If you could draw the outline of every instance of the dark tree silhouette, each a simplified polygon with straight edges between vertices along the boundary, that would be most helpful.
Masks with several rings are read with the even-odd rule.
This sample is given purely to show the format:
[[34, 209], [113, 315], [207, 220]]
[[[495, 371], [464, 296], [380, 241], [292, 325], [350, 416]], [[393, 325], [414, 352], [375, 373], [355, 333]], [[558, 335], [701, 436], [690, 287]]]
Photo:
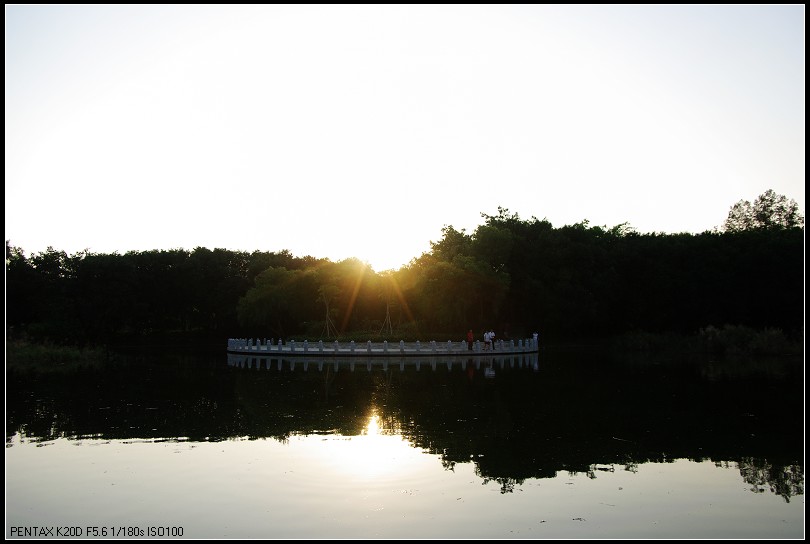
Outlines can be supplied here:
[[751, 204], [737, 203], [724, 228], [699, 234], [640, 234], [626, 224], [610, 228], [589, 225], [587, 221], [555, 228], [546, 220], [524, 220], [501, 207], [470, 235], [447, 225], [428, 251], [385, 278], [356, 258], [338, 262], [310, 257], [298, 258], [289, 253], [245, 252], [203, 248], [105, 254], [84, 252], [71, 256], [52, 248], [30, 257], [6, 241], [6, 315], [8, 332], [61, 343], [105, 344], [123, 336], [167, 335], [201, 338], [214, 345], [229, 337], [347, 337], [391, 335], [407, 340], [463, 339], [464, 331], [494, 328], [500, 337], [525, 338], [538, 331], [546, 342], [608, 338], [627, 333], [696, 333], [705, 328], [730, 326], [780, 330], [801, 337], [804, 325], [804, 221], [794, 202], [769, 190]]

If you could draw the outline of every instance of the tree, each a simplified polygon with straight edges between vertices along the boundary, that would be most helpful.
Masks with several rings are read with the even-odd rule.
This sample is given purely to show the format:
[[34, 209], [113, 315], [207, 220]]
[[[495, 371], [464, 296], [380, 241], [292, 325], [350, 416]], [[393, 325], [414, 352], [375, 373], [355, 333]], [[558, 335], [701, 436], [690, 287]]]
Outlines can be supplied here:
[[731, 209], [721, 229], [726, 232], [737, 232], [755, 229], [771, 229], [802, 228], [804, 224], [804, 218], [800, 213], [796, 201], [792, 199], [788, 200], [786, 196], [777, 194], [770, 188], [755, 200], [753, 204], [748, 201], [742, 200], [736, 203]]
[[239, 301], [237, 310], [239, 325], [259, 335], [269, 333], [274, 336], [279, 337], [302, 332], [304, 321], [315, 314], [312, 308], [319, 298], [314, 294], [317, 290], [313, 274], [307, 271], [271, 267], [256, 276], [255, 284]]

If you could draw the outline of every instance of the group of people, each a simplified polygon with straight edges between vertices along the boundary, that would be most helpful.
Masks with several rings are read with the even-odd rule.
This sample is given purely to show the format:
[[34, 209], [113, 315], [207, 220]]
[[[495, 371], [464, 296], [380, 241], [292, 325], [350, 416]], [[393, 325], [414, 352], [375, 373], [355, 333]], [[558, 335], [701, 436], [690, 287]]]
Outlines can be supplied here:
[[[494, 350], [495, 342], [495, 335], [494, 331], [490, 330], [484, 332], [483, 336], [484, 344], [484, 351], [489, 351]], [[468, 346], [468, 350], [473, 351], [474, 335], [472, 329], [470, 329], [467, 334], [466, 338]]]

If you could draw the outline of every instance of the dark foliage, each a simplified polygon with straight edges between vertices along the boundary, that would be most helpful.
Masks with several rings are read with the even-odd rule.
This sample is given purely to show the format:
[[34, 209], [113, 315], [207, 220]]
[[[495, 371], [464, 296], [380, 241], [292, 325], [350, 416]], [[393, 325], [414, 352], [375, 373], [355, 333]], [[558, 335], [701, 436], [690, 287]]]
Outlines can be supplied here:
[[439, 332], [460, 340], [470, 327], [479, 335], [485, 328], [495, 330], [500, 338], [525, 338], [538, 331], [545, 342], [596, 339], [632, 332], [693, 334], [707, 327], [735, 326], [776, 330], [801, 338], [804, 324], [804, 227], [753, 228], [696, 234], [639, 234], [628, 226], [590, 227], [587, 222], [555, 228], [546, 220], [524, 220], [502, 208], [496, 216], [483, 215], [484, 222], [471, 234], [446, 226], [441, 239], [430, 250], [396, 272], [378, 274], [354, 258], [340, 262], [276, 253], [206, 249], [134, 252], [123, 254], [81, 253], [71, 256], [52, 248], [29, 257], [6, 241], [6, 317], [9, 336], [76, 345], [115, 343], [127, 338], [166, 336], [204, 338], [214, 344], [229, 336], [288, 338], [294, 335], [307, 338], [399, 336], [391, 339], [442, 339]]

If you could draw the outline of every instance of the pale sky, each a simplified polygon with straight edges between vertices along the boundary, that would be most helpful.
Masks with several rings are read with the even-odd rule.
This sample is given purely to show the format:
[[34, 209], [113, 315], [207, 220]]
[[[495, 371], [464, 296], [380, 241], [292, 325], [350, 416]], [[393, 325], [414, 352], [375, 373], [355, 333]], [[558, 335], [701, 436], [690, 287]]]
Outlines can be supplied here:
[[135, 6], [5, 5], [5, 238], [31, 255], [51, 247], [73, 254], [84, 249], [100, 253], [197, 247], [290, 252], [337, 260], [355, 256], [379, 270], [401, 267], [440, 239], [444, 224], [470, 233], [500, 206], [525, 218], [547, 219], [556, 228], [588, 220], [593, 227], [628, 223], [641, 233], [703, 232], [721, 224], [737, 200], [752, 200], [769, 189], [796, 201], [805, 214], [805, 112], [804, 5], [638, 6], [451, 5], [445, 6]]

